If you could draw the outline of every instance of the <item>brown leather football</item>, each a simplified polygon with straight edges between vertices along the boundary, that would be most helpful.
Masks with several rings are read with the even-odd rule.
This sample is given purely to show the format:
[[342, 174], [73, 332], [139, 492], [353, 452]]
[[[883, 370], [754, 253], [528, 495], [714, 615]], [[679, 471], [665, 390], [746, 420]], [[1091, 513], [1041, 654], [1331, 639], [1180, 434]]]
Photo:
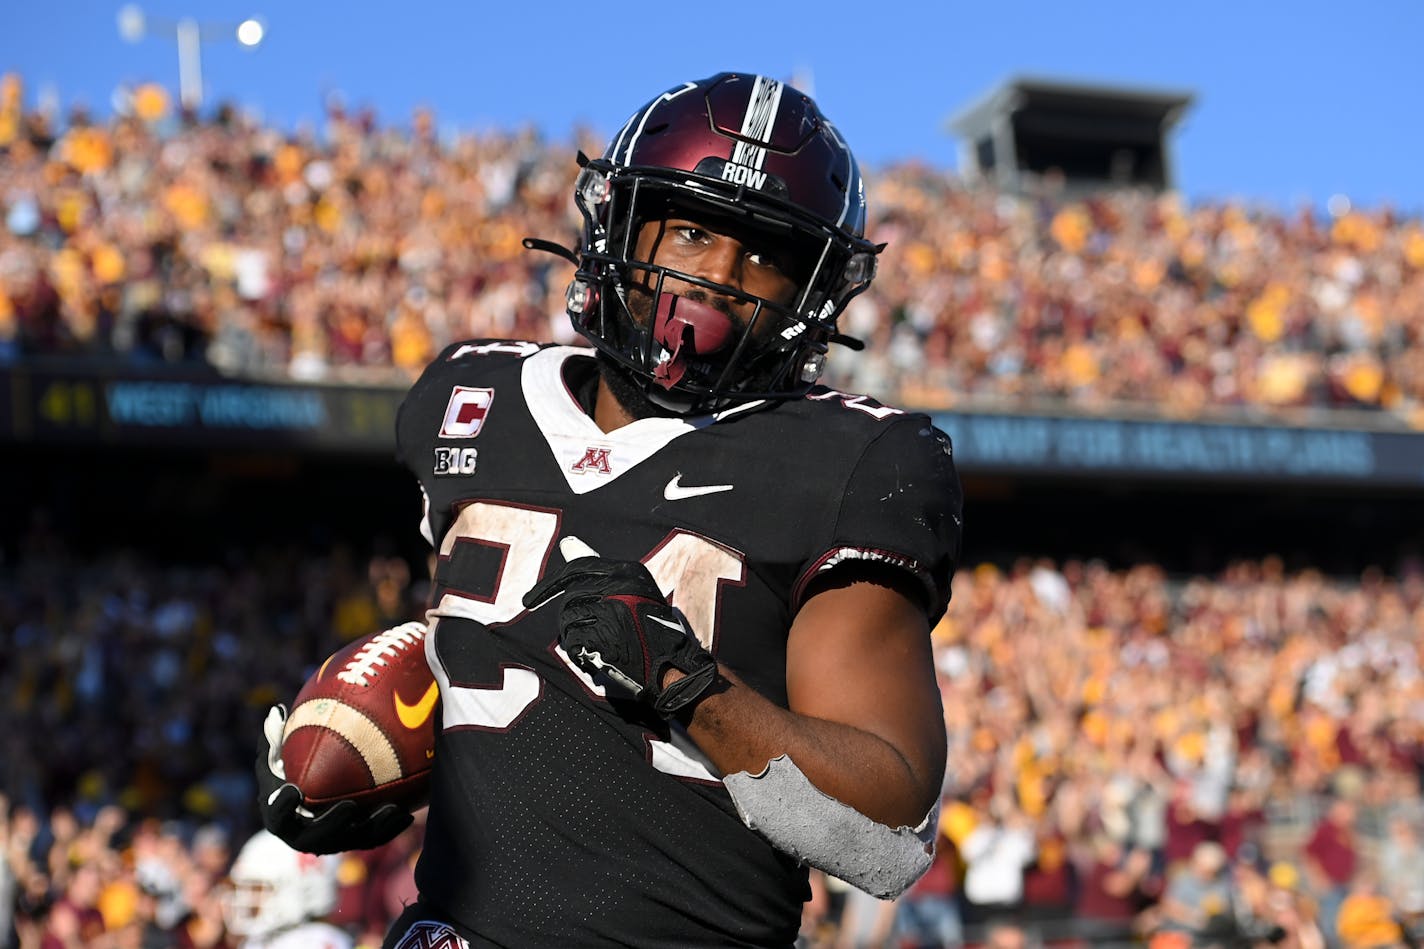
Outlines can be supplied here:
[[282, 758], [287, 779], [302, 791], [306, 805], [319, 806], [348, 798], [373, 805], [394, 803], [414, 810], [425, 803], [436, 732], [437, 686], [424, 657], [425, 624], [414, 621], [355, 640], [328, 658], [300, 690], [285, 724]]

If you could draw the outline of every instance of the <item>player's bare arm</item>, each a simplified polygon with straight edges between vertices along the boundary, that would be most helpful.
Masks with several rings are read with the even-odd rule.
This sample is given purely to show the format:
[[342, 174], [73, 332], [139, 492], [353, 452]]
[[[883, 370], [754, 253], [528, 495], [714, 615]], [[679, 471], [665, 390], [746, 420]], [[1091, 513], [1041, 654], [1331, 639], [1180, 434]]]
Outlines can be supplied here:
[[877, 822], [892, 827], [918, 825], [939, 797], [945, 762], [945, 736], [939, 690], [934, 677], [927, 620], [921, 607], [884, 576], [858, 580], [848, 571], [823, 583], [800, 611], [789, 634], [787, 664], [789, 709], [782, 709], [742, 683], [731, 670], [720, 669], [726, 688], [710, 690], [694, 707], [688, 722], [689, 734], [723, 773], [762, 771], [774, 756], [789, 755], [817, 788]]
[[782, 851], [885, 899], [897, 896], [925, 871], [931, 859], [935, 805], [946, 756], [942, 714], [928, 649], [928, 624], [908, 574], [864, 564], [842, 565], [828, 577], [817, 578], [789, 634], [787, 648], [787, 705], [784, 709], [730, 671], [723, 672], [641, 563], [600, 558], [580, 540], [568, 538], [560, 545], [568, 562], [524, 596], [524, 606], [537, 612], [556, 602], [560, 646], [588, 674], [605, 679], [660, 715], [688, 723], [690, 735], [717, 768], [743, 822]]

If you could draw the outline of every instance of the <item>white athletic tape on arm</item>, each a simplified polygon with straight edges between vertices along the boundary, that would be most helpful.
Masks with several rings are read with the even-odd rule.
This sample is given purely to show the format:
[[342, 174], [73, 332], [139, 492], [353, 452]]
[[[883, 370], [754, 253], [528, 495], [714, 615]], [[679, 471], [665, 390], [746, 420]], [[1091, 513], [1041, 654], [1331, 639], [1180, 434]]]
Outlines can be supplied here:
[[786, 754], [772, 759], [760, 776], [738, 771], [722, 779], [744, 823], [784, 852], [883, 900], [897, 897], [925, 873], [932, 861], [939, 809], [937, 804], [916, 829], [905, 826], [893, 829], [875, 821], [817, 789]]

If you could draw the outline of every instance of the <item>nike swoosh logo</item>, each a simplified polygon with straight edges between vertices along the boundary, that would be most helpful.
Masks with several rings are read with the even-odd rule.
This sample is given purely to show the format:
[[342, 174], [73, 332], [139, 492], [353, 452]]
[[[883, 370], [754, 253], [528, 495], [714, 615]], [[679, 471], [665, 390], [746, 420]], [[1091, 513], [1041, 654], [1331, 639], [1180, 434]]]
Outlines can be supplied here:
[[431, 716], [438, 697], [438, 685], [432, 681], [425, 692], [419, 700], [413, 704], [406, 704], [397, 692], [394, 696], [394, 703], [397, 716], [402, 725], [409, 730], [416, 730], [421, 728]]
[[729, 484], [700, 486], [682, 486], [680, 482], [681, 474], [679, 474], [669, 481], [664, 490], [664, 496], [666, 500], [681, 500], [716, 493], [733, 490], [734, 486]]
[[686, 635], [688, 630], [679, 623], [676, 623], [665, 620], [653, 615], [648, 615], [646, 618], [655, 622], [665, 627]]

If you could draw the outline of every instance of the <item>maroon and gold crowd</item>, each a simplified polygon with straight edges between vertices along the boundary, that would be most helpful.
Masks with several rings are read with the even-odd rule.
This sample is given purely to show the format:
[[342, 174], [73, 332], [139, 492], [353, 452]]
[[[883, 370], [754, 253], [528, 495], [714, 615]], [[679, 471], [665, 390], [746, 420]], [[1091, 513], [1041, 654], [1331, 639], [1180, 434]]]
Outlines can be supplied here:
[[[945, 945], [1003, 937], [1055, 942], [1373, 947], [1405, 944], [1424, 922], [1424, 566], [1411, 562], [1340, 578], [1266, 561], [1236, 562], [1215, 576], [1170, 576], [1158, 567], [1041, 562], [963, 568], [935, 642], [950, 748], [938, 859], [926, 878], [892, 906], [815, 875], [805, 945]], [[135, 91], [127, 115], [100, 122], [25, 109], [18, 80], [0, 84], [0, 365], [38, 356], [211, 365], [224, 372], [333, 380], [409, 377], [449, 340], [479, 335], [569, 339], [561, 302], [568, 265], [521, 249], [524, 235], [571, 239], [572, 152], [601, 147], [592, 133], [552, 145], [530, 130], [445, 135], [425, 112], [400, 129], [333, 107], [320, 130], [280, 132], [225, 108], [198, 122], [175, 117], [157, 89]], [[873, 343], [864, 354], [839, 353], [839, 383], [931, 407], [972, 400], [1020, 406], [1061, 399], [1089, 411], [1128, 401], [1179, 414], [1356, 408], [1424, 427], [1424, 225], [1386, 210], [1290, 214], [1139, 193], [1013, 197], [969, 187], [941, 171], [906, 163], [872, 172], [873, 239], [890, 242], [875, 289], [852, 303], [843, 328]], [[424, 588], [403, 560], [340, 548], [233, 550], [211, 563], [171, 567], [133, 553], [77, 554], [38, 517], [0, 570], [0, 851], [0, 946], [218, 946], [231, 942], [216, 907], [229, 860], [254, 825], [252, 762], [265, 708], [292, 695], [310, 667], [351, 637], [419, 615]], [[338, 921], [371, 942], [407, 897], [415, 836], [346, 862]]]
[[[830, 945], [851, 931], [889, 946], [909, 945], [912, 924], [938, 933], [922, 944], [951, 943], [1007, 916], [1047, 935], [1095, 942], [1152, 939], [1171, 949], [1209, 925], [1279, 926], [1298, 947], [1394, 945], [1424, 919], [1424, 641], [1424, 566], [1413, 562], [1340, 579], [1266, 560], [1234, 563], [1218, 575], [1174, 577], [1151, 565], [1115, 570], [1097, 562], [1023, 562], [1006, 569], [983, 565], [961, 570], [949, 612], [934, 634], [950, 747], [938, 864], [897, 906], [881, 905], [818, 877], [806, 919], [807, 943]], [[130, 944], [128, 930], [146, 925], [140, 870], [145, 847], [167, 851], [199, 889], [221, 879], [216, 858], [200, 855], [202, 840], [236, 841], [254, 829], [252, 762], [261, 718], [270, 702], [289, 699], [312, 666], [351, 637], [418, 615], [425, 589], [403, 560], [340, 548], [229, 551], [220, 562], [176, 568], [131, 553], [82, 558], [37, 518], [0, 581], [0, 628], [6, 635], [0, 787], [9, 798], [8, 853], [18, 924], [41, 932], [71, 887], [109, 895], [97, 907], [114, 945]], [[368, 893], [353, 926], [378, 931], [389, 899]], [[202, 929], [200, 897], [193, 894], [177, 919]]]
[[[578, 231], [570, 197], [577, 148], [596, 155], [600, 137], [584, 129], [553, 143], [531, 129], [447, 132], [425, 111], [405, 125], [382, 125], [369, 114], [331, 107], [319, 127], [281, 131], [227, 107], [199, 120], [176, 116], [162, 90], [145, 86], [129, 94], [124, 114], [103, 121], [27, 108], [20, 79], [10, 76], [0, 92], [0, 361], [57, 353], [207, 363], [233, 373], [273, 373], [300, 379], [409, 377], [449, 340], [478, 336], [570, 337], [562, 308], [568, 265], [520, 247], [525, 235], [571, 241]], [[904, 161], [870, 171], [871, 238], [888, 243], [877, 283], [846, 314], [843, 329], [874, 343], [863, 354], [837, 353], [831, 382], [928, 407], [970, 402], [1022, 406], [1051, 401], [1094, 412], [1111, 403], [1134, 403], [1182, 416], [1353, 408], [1424, 428], [1424, 223], [1386, 208], [1285, 212], [1228, 201], [1190, 205], [1178, 195], [1124, 191], [1077, 198], [1044, 180], [1032, 195], [1016, 197], [968, 185], [943, 170]]]
[[[112, 804], [90, 811], [84, 819], [66, 807], [54, 808], [43, 821], [29, 808], [13, 806], [0, 795], [0, 895], [0, 945], [40, 949], [221, 949], [245, 944], [233, 933], [230, 870], [244, 840], [234, 840], [224, 826], [142, 818]], [[346, 931], [358, 946], [379, 946], [385, 928], [414, 896], [413, 863], [419, 852], [421, 822], [376, 850], [341, 855], [332, 869], [336, 885], [335, 904], [319, 916]]]

